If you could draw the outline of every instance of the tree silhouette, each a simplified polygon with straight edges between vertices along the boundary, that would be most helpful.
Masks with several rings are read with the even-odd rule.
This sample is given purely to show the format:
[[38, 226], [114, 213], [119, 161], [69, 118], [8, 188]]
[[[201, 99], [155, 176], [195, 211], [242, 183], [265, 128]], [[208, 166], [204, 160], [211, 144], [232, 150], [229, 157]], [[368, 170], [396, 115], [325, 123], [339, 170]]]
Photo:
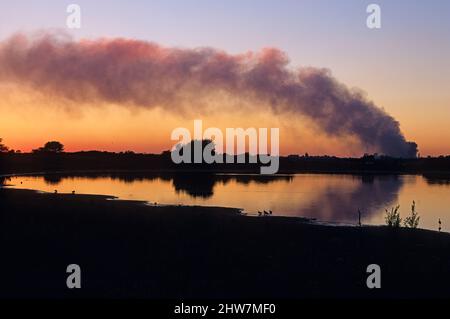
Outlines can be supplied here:
[[0, 153], [7, 152], [8, 152], [9, 148], [8, 150], [8, 147], [3, 144], [2, 143], [2, 138], [0, 138]]
[[183, 156], [186, 152], [190, 153], [190, 163], [194, 163], [195, 157], [194, 152], [195, 154], [196, 150], [200, 150], [201, 152], [201, 156], [203, 156], [203, 153], [206, 147], [212, 143], [211, 150], [211, 155], [215, 155], [216, 151], [215, 150], [215, 144], [212, 140], [208, 139], [203, 139], [205, 140], [193, 140], [189, 142], [186, 144], [179, 144], [177, 145], [175, 150], [173, 151], [178, 153]]
[[64, 145], [61, 143], [57, 141], [50, 141], [45, 144], [44, 147], [43, 147], [33, 150], [34, 153], [60, 153], [64, 152]]

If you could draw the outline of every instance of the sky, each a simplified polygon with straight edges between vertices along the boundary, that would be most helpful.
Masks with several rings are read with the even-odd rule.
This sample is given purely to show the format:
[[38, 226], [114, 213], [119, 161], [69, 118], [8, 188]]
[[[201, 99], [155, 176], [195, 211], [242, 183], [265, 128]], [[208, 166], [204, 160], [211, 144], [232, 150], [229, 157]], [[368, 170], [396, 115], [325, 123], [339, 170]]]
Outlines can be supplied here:
[[[286, 53], [290, 60], [289, 67], [293, 69], [303, 67], [328, 68], [338, 81], [350, 87], [356, 87], [366, 92], [368, 98], [395, 118], [407, 140], [417, 142], [422, 156], [450, 154], [450, 2], [445, 0], [418, 1], [306, 0], [243, 0], [213, 1], [199, 0], [129, 1], [16, 1], [0, 4], [0, 42], [18, 32], [29, 33], [45, 30], [62, 30], [72, 35], [75, 40], [120, 37], [155, 42], [165, 47], [189, 48], [210, 47], [236, 54], [260, 50], [267, 47], [276, 48]], [[173, 129], [180, 126], [192, 128], [194, 119], [202, 118], [205, 126], [226, 127], [280, 127], [280, 146], [282, 154], [296, 153], [327, 154], [358, 156], [368, 150], [351, 137], [327, 135], [308, 120], [264, 112], [253, 112], [250, 116], [238, 110], [212, 113], [175, 114], [164, 109], [123, 108], [119, 105], [113, 104], [68, 110], [63, 100], [18, 84], [10, 85], [0, 82], [0, 136], [9, 147], [26, 151], [36, 148], [49, 140], [61, 140], [69, 151], [92, 149], [118, 151], [159, 152], [172, 146], [170, 134]], [[69, 30], [66, 26], [66, 6], [74, 2], [81, 6], [81, 29]], [[381, 6], [381, 29], [369, 29], [366, 25], [366, 8], [371, 2]]]

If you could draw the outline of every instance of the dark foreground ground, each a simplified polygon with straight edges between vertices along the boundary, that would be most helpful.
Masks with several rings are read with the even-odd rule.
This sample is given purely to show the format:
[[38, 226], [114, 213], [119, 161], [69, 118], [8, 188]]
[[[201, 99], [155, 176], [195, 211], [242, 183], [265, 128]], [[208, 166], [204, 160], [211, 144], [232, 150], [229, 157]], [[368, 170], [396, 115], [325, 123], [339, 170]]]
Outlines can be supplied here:
[[[107, 197], [45, 194], [0, 188], [0, 231], [1, 247], [0, 298], [29, 297], [174, 298], [247, 298], [358, 297], [450, 297], [450, 234], [422, 230], [390, 229], [383, 227], [332, 227], [309, 224], [301, 220], [275, 217], [247, 217], [238, 215], [235, 209], [188, 207], [150, 207], [137, 202], [107, 200]], [[79, 264], [82, 271], [82, 288], [73, 290], [66, 289], [66, 267], [70, 264]], [[366, 267], [372, 263], [381, 265], [382, 289], [371, 290], [366, 287]]]

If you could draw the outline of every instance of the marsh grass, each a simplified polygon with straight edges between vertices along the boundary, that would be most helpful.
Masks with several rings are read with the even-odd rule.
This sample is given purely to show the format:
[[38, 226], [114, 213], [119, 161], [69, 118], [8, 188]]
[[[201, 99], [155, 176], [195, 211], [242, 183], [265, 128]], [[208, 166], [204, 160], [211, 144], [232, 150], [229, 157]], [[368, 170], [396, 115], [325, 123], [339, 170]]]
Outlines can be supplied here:
[[386, 211], [385, 219], [386, 223], [389, 227], [399, 228], [401, 225], [402, 219], [401, 219], [399, 210], [400, 206], [398, 204], [396, 207], [392, 207], [390, 210], [386, 209], [385, 211]]
[[[400, 205], [395, 206], [397, 207], [392, 207], [390, 210], [386, 209], [385, 220], [387, 226], [397, 228], [401, 227], [402, 222], [402, 218], [400, 216]], [[404, 219], [403, 223], [404, 227], [409, 228], [415, 229], [419, 226], [420, 218], [419, 214], [416, 210], [416, 204], [414, 200], [411, 207], [411, 214]]]
[[404, 222], [404, 226], [408, 228], [412, 228], [414, 229], [418, 227], [420, 219], [420, 217], [417, 211], [416, 210], [416, 205], [414, 200], [411, 207], [411, 214], [407, 217], [405, 218]]

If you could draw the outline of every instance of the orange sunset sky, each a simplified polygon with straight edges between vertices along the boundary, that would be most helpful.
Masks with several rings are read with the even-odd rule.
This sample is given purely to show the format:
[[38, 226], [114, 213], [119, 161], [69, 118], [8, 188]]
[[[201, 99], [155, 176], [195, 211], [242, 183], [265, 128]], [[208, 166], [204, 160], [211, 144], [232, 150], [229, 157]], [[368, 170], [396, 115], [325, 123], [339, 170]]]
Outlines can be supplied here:
[[[321, 1], [287, 1], [281, 4], [269, 1], [262, 4], [255, 10], [255, 4], [230, 1], [220, 6], [207, 2], [192, 4], [173, 0], [156, 2], [151, 4], [114, 2], [107, 12], [89, 1], [79, 1], [83, 11], [83, 27], [78, 30], [65, 30], [65, 6], [53, 0], [41, 5], [31, 4], [25, 1], [0, 5], [0, 39], [2, 43], [18, 32], [28, 34], [41, 30], [59, 30], [75, 39], [120, 38], [153, 41], [167, 47], [186, 48], [212, 47], [234, 55], [269, 47], [281, 50], [289, 59], [288, 68], [293, 70], [302, 66], [327, 68], [338, 81], [351, 88], [357, 87], [366, 93], [367, 98], [397, 120], [406, 139], [418, 143], [421, 156], [450, 155], [450, 45], [448, 40], [450, 35], [450, 4], [437, 1], [432, 4], [414, 4], [407, 13], [402, 9], [411, 2], [399, 1], [394, 4], [386, 1], [379, 1], [384, 13], [383, 28], [375, 31], [365, 27], [365, 6], [351, 1], [339, 5]], [[91, 150], [126, 151], [157, 153], [169, 149], [176, 143], [169, 138], [172, 130], [178, 127], [193, 129], [194, 119], [202, 119], [205, 127], [280, 128], [280, 153], [284, 155], [293, 153], [326, 154], [342, 156], [359, 156], [371, 150], [353, 136], [326, 134], [319, 125], [307, 117], [276, 113], [263, 105], [245, 106], [252, 102], [235, 95], [230, 97], [210, 96], [208, 109], [199, 108], [190, 100], [189, 112], [173, 112], [164, 105], [149, 108], [139, 106], [125, 107], [120, 103], [107, 100], [75, 101], [52, 91], [42, 90], [37, 84], [31, 85], [2, 76], [0, 64], [0, 136], [9, 148], [28, 152], [50, 140], [62, 141], [68, 151]], [[442, 17], [435, 17], [437, 11]]]

